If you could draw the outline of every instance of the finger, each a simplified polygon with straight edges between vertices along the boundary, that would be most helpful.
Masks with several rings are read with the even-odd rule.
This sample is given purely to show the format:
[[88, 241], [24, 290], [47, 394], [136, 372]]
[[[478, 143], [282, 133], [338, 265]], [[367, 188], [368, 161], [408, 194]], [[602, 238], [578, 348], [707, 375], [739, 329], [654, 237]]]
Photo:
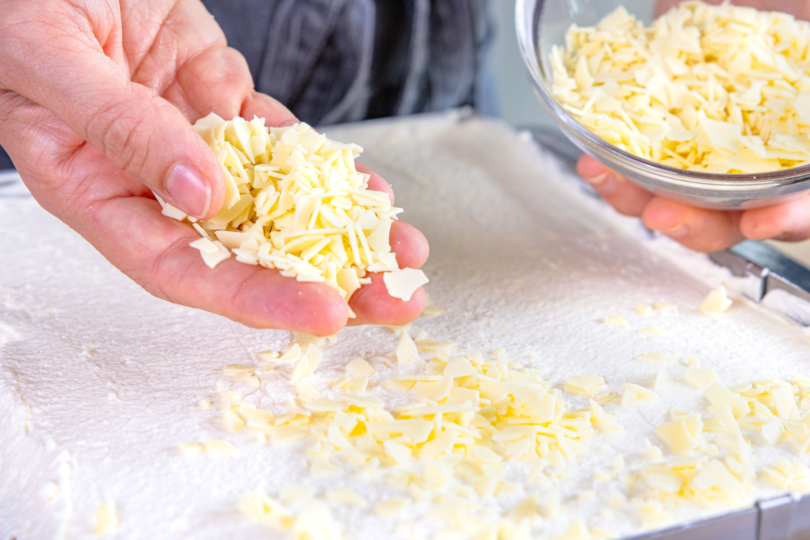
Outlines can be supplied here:
[[[244, 57], [234, 49], [222, 46], [206, 50], [179, 67], [171, 84], [164, 89], [157, 90], [162, 96], [182, 111], [187, 119], [192, 122], [213, 112], [221, 117], [229, 120], [236, 116], [240, 116], [242, 107], [248, 97], [253, 95], [253, 80]], [[139, 73], [136, 80], [149, 81], [149, 77], [153, 76], [153, 72]], [[151, 84], [160, 84], [160, 81], [150, 81]]]
[[[187, 245], [200, 237], [187, 225], [165, 218], [156, 202], [142, 198], [132, 197], [111, 199], [96, 211], [96, 219], [109, 225], [107, 231], [118, 229], [115, 225], [126, 223], [126, 232], [119, 238], [110, 238], [102, 244], [102, 252], [108, 259], [152, 294], [172, 302], [213, 312], [254, 328], [278, 328], [321, 335], [332, 335], [346, 324], [348, 313], [345, 302], [335, 290], [325, 285], [299, 282], [282, 276], [277, 271], [238, 262], [232, 257], [212, 269], [204, 264], [198, 251]], [[109, 251], [107, 242], [116, 241], [129, 245], [135, 256]]]
[[743, 213], [740, 223], [740, 228], [744, 236], [753, 240], [761, 240], [771, 238], [787, 241], [797, 241], [810, 238], [810, 194], [806, 194], [787, 202], [766, 207], [748, 210]]
[[[65, 162], [50, 158], [54, 144], [50, 136], [58, 122], [50, 113], [33, 104], [29, 107], [17, 106], [11, 113], [7, 111], [8, 101], [0, 100], [0, 121], [19, 136], [6, 138], [3, 142], [38, 201], [87, 239], [114, 265], [153, 295], [180, 304], [209, 311], [256, 328], [280, 328], [322, 335], [332, 335], [345, 325], [348, 315], [346, 303], [336, 291], [325, 285], [298, 282], [281, 276], [277, 271], [238, 262], [232, 257], [211, 270], [204, 264], [198, 251], [187, 245], [200, 237], [190, 226], [161, 215], [161, 208], [155, 200], [137, 196], [132, 187], [142, 186], [129, 175], [117, 169], [94, 147], [86, 145], [71, 153]], [[55, 176], [56, 191], [45, 190], [39, 176]], [[23, 130], [21, 121], [31, 119], [40, 114], [42, 122]], [[70, 205], [57, 204], [53, 200], [70, 200]], [[39, 167], [44, 161], [48, 168]]]
[[372, 283], [364, 286], [355, 292], [350, 299], [349, 305], [356, 315], [355, 319], [349, 319], [349, 325], [353, 326], [369, 324], [388, 325], [403, 325], [415, 320], [423, 311], [427, 301], [427, 295], [423, 288], [417, 289], [408, 302], [390, 296], [384, 283], [382, 274], [369, 274]]
[[[363, 287], [354, 293], [350, 300], [350, 306], [357, 317], [349, 320], [349, 325], [376, 324], [387, 324], [398, 325], [405, 324], [415, 319], [423, 312], [427, 299], [427, 295], [422, 288], [416, 291], [408, 302], [389, 296], [381, 274], [369, 274], [372, 283]], [[420, 268], [428, 258], [429, 247], [426, 239], [418, 230], [404, 222], [397, 221], [392, 224], [390, 244], [396, 255], [400, 268]]]
[[[659, 0], [655, 7], [655, 16], [659, 16], [665, 13], [677, 5], [683, 2], [685, 0]], [[708, 0], [707, 4], [708, 3], [712, 3], [712, 0]]]
[[[39, 204], [49, 212], [72, 225], [79, 215], [92, 212], [92, 202], [118, 196], [142, 196], [151, 197], [151, 191], [136, 178], [112, 166], [107, 159], [93, 147], [88, 145], [51, 112], [21, 95], [10, 91], [0, 91], [0, 144], [8, 151], [21, 177]], [[105, 171], [112, 170], [113, 174], [103, 177], [105, 181], [96, 181], [100, 170]], [[81, 159], [86, 156], [92, 156], [99, 159]]]
[[601, 197], [620, 213], [627, 216], [640, 217], [647, 205], [654, 195], [613, 171], [589, 155], [584, 154], [578, 163], [577, 170], [581, 177], [587, 181]]
[[662, 232], [690, 249], [703, 252], [711, 252], [725, 249], [743, 240], [739, 227], [741, 212], [720, 211], [698, 208], [682, 204], [659, 197], [655, 197], [647, 206], [642, 217], [644, 224], [650, 229]]
[[368, 181], [368, 189], [374, 191], [382, 192], [388, 194], [390, 200], [390, 204], [393, 206], [395, 202], [394, 192], [392, 186], [378, 174], [362, 163], [356, 162], [355, 167], [358, 172], [359, 172], [371, 175]]
[[[655, 17], [659, 16], [665, 13], [674, 7], [686, 1], [687, 0], [659, 0], [655, 8]], [[733, 4], [740, 5], [752, 5], [760, 9], [764, 9], [762, 5], [763, 0], [735, 0]], [[709, 4], [720, 4], [725, 0], [704, 0]], [[765, 0], [769, 2], [773, 0]]]
[[[152, 31], [155, 35], [149, 50], [128, 50], [130, 64], [138, 67], [132, 72], [132, 80], [148, 87], [180, 109], [189, 121], [194, 121], [212, 112], [228, 120], [239, 115], [253, 118], [251, 111], [242, 111], [244, 105], [255, 105], [255, 96], [253, 79], [244, 56], [236, 50], [228, 47], [221, 29], [200, 2], [182, 2], [173, 4], [159, 28], [149, 28], [156, 21], [155, 12], [160, 6], [148, 6], [136, 3], [123, 5], [122, 21], [125, 33], [132, 26], [132, 32]], [[288, 110], [273, 100], [272, 107], [260, 102], [264, 110], [259, 116], [268, 118], [269, 125], [286, 125], [286, 117], [294, 118]], [[280, 122], [275, 119], [275, 112], [283, 112], [285, 118]]]
[[[810, 19], [810, 7], [805, 0], [733, 0], [733, 4], [739, 6], [752, 7], [762, 11], [777, 11], [791, 14], [801, 19]], [[657, 5], [655, 12], [656, 16], [661, 15], [671, 8], [686, 1], [687, 0], [660, 0]], [[706, 0], [706, 3], [717, 5], [723, 3], [724, 0]]]
[[417, 269], [422, 267], [427, 260], [429, 255], [429, 245], [427, 240], [423, 234], [416, 228], [402, 221], [394, 221], [391, 226], [390, 239], [390, 243], [392, 250], [396, 255], [397, 261], [400, 268], [412, 268]]
[[113, 264], [153, 295], [175, 303], [212, 312], [254, 328], [277, 328], [323, 335], [332, 335], [346, 324], [348, 313], [345, 302], [336, 291], [326, 285], [298, 282], [280, 275], [277, 271], [238, 262], [232, 257], [212, 269], [205, 265], [198, 251], [188, 246], [200, 236], [187, 225], [165, 217], [156, 201], [140, 197], [111, 198], [91, 204], [92, 214], [80, 217], [83, 223], [71, 223]]
[[152, 39], [131, 39], [125, 42], [125, 51], [132, 81], [142, 84], [180, 109], [190, 122], [213, 112], [224, 118], [230, 119], [239, 114], [242, 103], [253, 88], [253, 81], [245, 58], [236, 50], [228, 47], [225, 36], [220, 27], [201, 2], [124, 2], [121, 6], [122, 32], [124, 36], [146, 36]]
[[266, 119], [266, 125], [272, 127], [286, 127], [300, 122], [291, 111], [278, 101], [271, 97], [258, 92], [251, 92], [242, 104], [241, 112], [241, 116], [248, 119], [252, 119], [255, 116]]
[[82, 138], [100, 150], [115, 165], [133, 175], [172, 204], [197, 218], [208, 218], [214, 215], [221, 205], [224, 194], [224, 182], [220, 165], [206, 144], [195, 132], [183, 114], [165, 99], [154, 96], [147, 87], [130, 81], [128, 75], [95, 43], [78, 26], [72, 33], [66, 25], [55, 26], [46, 40], [32, 39], [27, 25], [22, 24], [3, 29], [4, 68], [2, 72], [3, 85], [48, 109]]

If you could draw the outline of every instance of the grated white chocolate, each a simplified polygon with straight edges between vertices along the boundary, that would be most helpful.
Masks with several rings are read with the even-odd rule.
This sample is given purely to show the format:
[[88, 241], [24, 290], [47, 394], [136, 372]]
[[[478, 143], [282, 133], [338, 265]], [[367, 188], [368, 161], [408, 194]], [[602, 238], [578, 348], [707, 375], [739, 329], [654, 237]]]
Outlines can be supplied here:
[[632, 154], [676, 168], [711, 173], [760, 173], [796, 167], [810, 162], [810, 72], [806, 60], [810, 24], [785, 13], [760, 11], [727, 3], [718, 6], [696, 1], [680, 3], [648, 26], [620, 6], [593, 27], [571, 27], [566, 34], [565, 46], [554, 46], [550, 58], [553, 75], [552, 92], [566, 110], [591, 131], [608, 142]]
[[[400, 270], [389, 243], [391, 224], [401, 209], [392, 207], [387, 194], [367, 189], [370, 175], [356, 171], [354, 159], [363, 151], [358, 145], [333, 142], [304, 123], [284, 128], [267, 128], [259, 117], [249, 121], [239, 117], [226, 121], [212, 113], [196, 122], [194, 129], [209, 145], [221, 164], [226, 183], [225, 201], [219, 212], [210, 220], [192, 223], [202, 237], [189, 245], [199, 250], [205, 262], [211, 269], [234, 254], [239, 262], [279, 270], [282, 275], [306, 282], [324, 283], [335, 289], [348, 301], [356, 290], [368, 282], [367, 272], [386, 272], [385, 282], [393, 296], [407, 300], [414, 290], [428, 281], [420, 270], [408, 270], [407, 277], [388, 278], [387, 272]], [[159, 198], [164, 215], [191, 222], [185, 214]]]

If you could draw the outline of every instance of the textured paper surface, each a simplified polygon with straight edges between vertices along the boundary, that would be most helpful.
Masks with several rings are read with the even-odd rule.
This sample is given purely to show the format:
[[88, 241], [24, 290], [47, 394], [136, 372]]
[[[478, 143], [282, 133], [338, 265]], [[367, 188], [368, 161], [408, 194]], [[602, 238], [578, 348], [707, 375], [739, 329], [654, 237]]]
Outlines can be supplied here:
[[[283, 486], [349, 487], [374, 502], [398, 493], [348, 474], [321, 480], [309, 479], [301, 445], [275, 449], [222, 429], [215, 388], [227, 363], [258, 364], [254, 353], [284, 347], [290, 340], [288, 332], [252, 330], [210, 314], [175, 306], [149, 296], [112, 267], [83, 240], [28, 199], [0, 200], [0, 409], [0, 531], [5, 538], [81, 538], [91, 535], [93, 508], [105, 501], [115, 501], [121, 522], [117, 538], [169, 538], [172, 532], [191, 538], [266, 538], [274, 532], [246, 521], [235, 509], [240, 496], [253, 489], [276, 495]], [[490, 121], [460, 121], [453, 115], [326, 129], [327, 136], [365, 146], [363, 160], [393, 184], [405, 220], [420, 228], [431, 242], [428, 290], [434, 302], [449, 312], [414, 323], [435, 339], [455, 341], [465, 350], [487, 352], [499, 346], [524, 365], [541, 368], [556, 388], [570, 375], [604, 375], [611, 391], [620, 391], [622, 382], [650, 386], [659, 367], [633, 361], [638, 354], [667, 351], [679, 357], [696, 356], [729, 384], [810, 372], [810, 347], [801, 330], [739, 298], [724, 316], [712, 320], [697, 311], [706, 294], [722, 280], [724, 272], [664, 241], [645, 245], [630, 222], [617, 217], [587, 196], [526, 138]], [[670, 380], [656, 390], [663, 399], [637, 408], [606, 407], [626, 428], [622, 434], [591, 439], [592, 452], [578, 459], [569, 476], [559, 487], [566, 511], [557, 519], [544, 520], [540, 533], [561, 534], [574, 516], [627, 535], [639, 530], [633, 508], [618, 509], [615, 522], [597, 517], [612, 484], [591, 480], [596, 468], [609, 467], [618, 451], [624, 454], [630, 471], [641, 466], [642, 439], [664, 420], [671, 406], [706, 413], [701, 392], [680, 382], [687, 368], [679, 364], [669, 369]], [[344, 329], [309, 383], [324, 390], [357, 355], [368, 359], [377, 371], [368, 393], [385, 396], [377, 382], [394, 374], [419, 372], [421, 363], [388, 369], [379, 357], [395, 348], [398, 337], [383, 327]], [[344, 505], [331, 505], [348, 539], [428, 537], [442, 525], [415, 519], [426, 510], [418, 505], [402, 517], [414, 523], [405, 527]], [[288, 366], [280, 366], [250, 398], [266, 406], [281, 406], [292, 394]], [[241, 450], [236, 456], [180, 456], [177, 442], [225, 438]], [[632, 311], [634, 305], [661, 300], [679, 305], [679, 313], [656, 312], [646, 318]], [[757, 463], [769, 463], [775, 455], [793, 456], [792, 448], [764, 452], [756, 438]], [[598, 323], [612, 314], [627, 318], [630, 330]], [[492, 504], [507, 511], [525, 494], [492, 500]], [[517, 464], [507, 476], [522, 486], [526, 466]], [[638, 332], [653, 325], [667, 333], [652, 340]], [[585, 489], [596, 489], [597, 499], [582, 503], [575, 496]], [[702, 513], [685, 507], [680, 519], [696, 519]], [[667, 255], [701, 271], [690, 273], [673, 263]], [[194, 406], [202, 398], [215, 403], [205, 411]], [[583, 407], [587, 399], [565, 395], [571, 402]], [[525, 493], [549, 491], [525, 484]], [[47, 503], [54, 482], [59, 494]]]

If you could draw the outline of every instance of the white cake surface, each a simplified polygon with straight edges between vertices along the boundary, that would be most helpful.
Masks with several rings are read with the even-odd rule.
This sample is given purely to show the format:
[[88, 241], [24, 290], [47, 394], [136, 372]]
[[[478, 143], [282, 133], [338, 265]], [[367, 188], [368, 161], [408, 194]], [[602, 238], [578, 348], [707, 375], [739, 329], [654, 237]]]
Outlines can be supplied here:
[[[27, 198], [0, 199], [0, 481], [0, 539], [93, 538], [94, 508], [113, 501], [121, 524], [109, 538], [276, 538], [284, 535], [241, 516], [236, 503], [250, 490], [275, 495], [289, 485], [350, 488], [374, 502], [397, 494], [393, 489], [349, 472], [328, 478], [310, 477], [303, 443], [278, 448], [223, 429], [216, 388], [227, 364], [257, 365], [256, 352], [283, 349], [291, 339], [289, 332], [251, 329], [214, 315], [154, 299], [116, 270], [76, 234]], [[393, 185], [404, 220], [420, 228], [431, 242], [427, 289], [433, 302], [449, 311], [439, 316], [417, 320], [410, 329], [423, 329], [434, 339], [456, 342], [461, 350], [487, 352], [502, 346], [514, 361], [540, 369], [555, 388], [571, 375], [602, 375], [614, 392], [625, 382], [649, 386], [659, 367], [634, 361], [637, 355], [668, 350], [677, 358], [697, 357], [728, 385], [768, 378], [790, 379], [797, 373], [810, 373], [810, 343], [799, 327], [735, 295], [731, 310], [713, 319], [698, 312], [703, 299], [724, 279], [726, 273], [667, 241], [645, 242], [632, 221], [614, 216], [527, 138], [498, 123], [451, 114], [326, 129], [331, 138], [364, 146], [363, 160]], [[681, 382], [687, 368], [678, 362], [669, 368], [669, 380], [656, 390], [662, 399], [639, 407], [605, 406], [625, 428], [621, 433], [595, 436], [559, 485], [564, 512], [543, 521], [534, 529], [538, 538], [560, 536], [574, 519], [630, 536], [642, 530], [633, 505], [613, 509], [612, 521], [598, 515], [615, 483], [594, 481], [594, 472], [623, 454], [629, 471], [641, 468], [644, 436], [663, 447], [651, 430], [665, 421], [672, 406], [706, 414], [704, 393]], [[377, 371], [369, 386], [369, 395], [388, 396], [378, 382], [397, 373], [418, 373], [427, 356], [399, 368], [382, 362], [395, 348], [398, 336], [382, 326], [343, 329], [309, 383], [324, 392], [350, 361], [362, 355]], [[397, 519], [379, 518], [367, 510], [329, 503], [333, 515], [347, 539], [428, 538], [445, 526], [422, 517], [431, 508], [417, 504]], [[256, 404], [281, 411], [294, 392], [288, 378], [291, 366], [282, 365], [264, 377], [260, 388], [241, 387]], [[226, 439], [240, 450], [235, 456], [179, 455], [178, 442]], [[505, 512], [528, 493], [547, 494], [551, 489], [529, 484], [519, 463], [507, 474], [521, 491], [486, 503]], [[769, 448], [754, 435], [754, 463], [761, 467], [780, 457], [799, 459], [793, 445]], [[646, 318], [632, 310], [636, 304], [660, 301], [678, 305], [678, 312], [655, 311]], [[678, 520], [691, 521], [718, 511], [687, 506], [677, 511]], [[614, 314], [629, 320], [629, 330], [598, 321]], [[780, 493], [757, 480], [758, 499]], [[639, 331], [657, 325], [666, 334], [650, 338]], [[565, 400], [585, 408], [587, 399], [565, 393]], [[585, 489], [597, 492], [591, 501], [576, 497]], [[211, 400], [210, 409], [198, 408], [199, 400]]]

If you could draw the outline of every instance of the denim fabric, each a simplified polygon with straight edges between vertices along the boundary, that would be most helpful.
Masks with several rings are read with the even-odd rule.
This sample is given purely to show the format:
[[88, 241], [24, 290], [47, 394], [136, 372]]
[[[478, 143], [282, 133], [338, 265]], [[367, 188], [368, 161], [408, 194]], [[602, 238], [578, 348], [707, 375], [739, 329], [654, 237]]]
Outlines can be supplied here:
[[[290, 108], [301, 119], [315, 126], [373, 118], [437, 111], [465, 106], [475, 107], [482, 114], [496, 114], [494, 85], [485, 61], [492, 35], [492, 27], [487, 12], [489, 0], [202, 0], [224, 30], [230, 45], [242, 52], [246, 59], [258, 90], [274, 97]], [[11, 166], [10, 160], [0, 148], [0, 169]]]

